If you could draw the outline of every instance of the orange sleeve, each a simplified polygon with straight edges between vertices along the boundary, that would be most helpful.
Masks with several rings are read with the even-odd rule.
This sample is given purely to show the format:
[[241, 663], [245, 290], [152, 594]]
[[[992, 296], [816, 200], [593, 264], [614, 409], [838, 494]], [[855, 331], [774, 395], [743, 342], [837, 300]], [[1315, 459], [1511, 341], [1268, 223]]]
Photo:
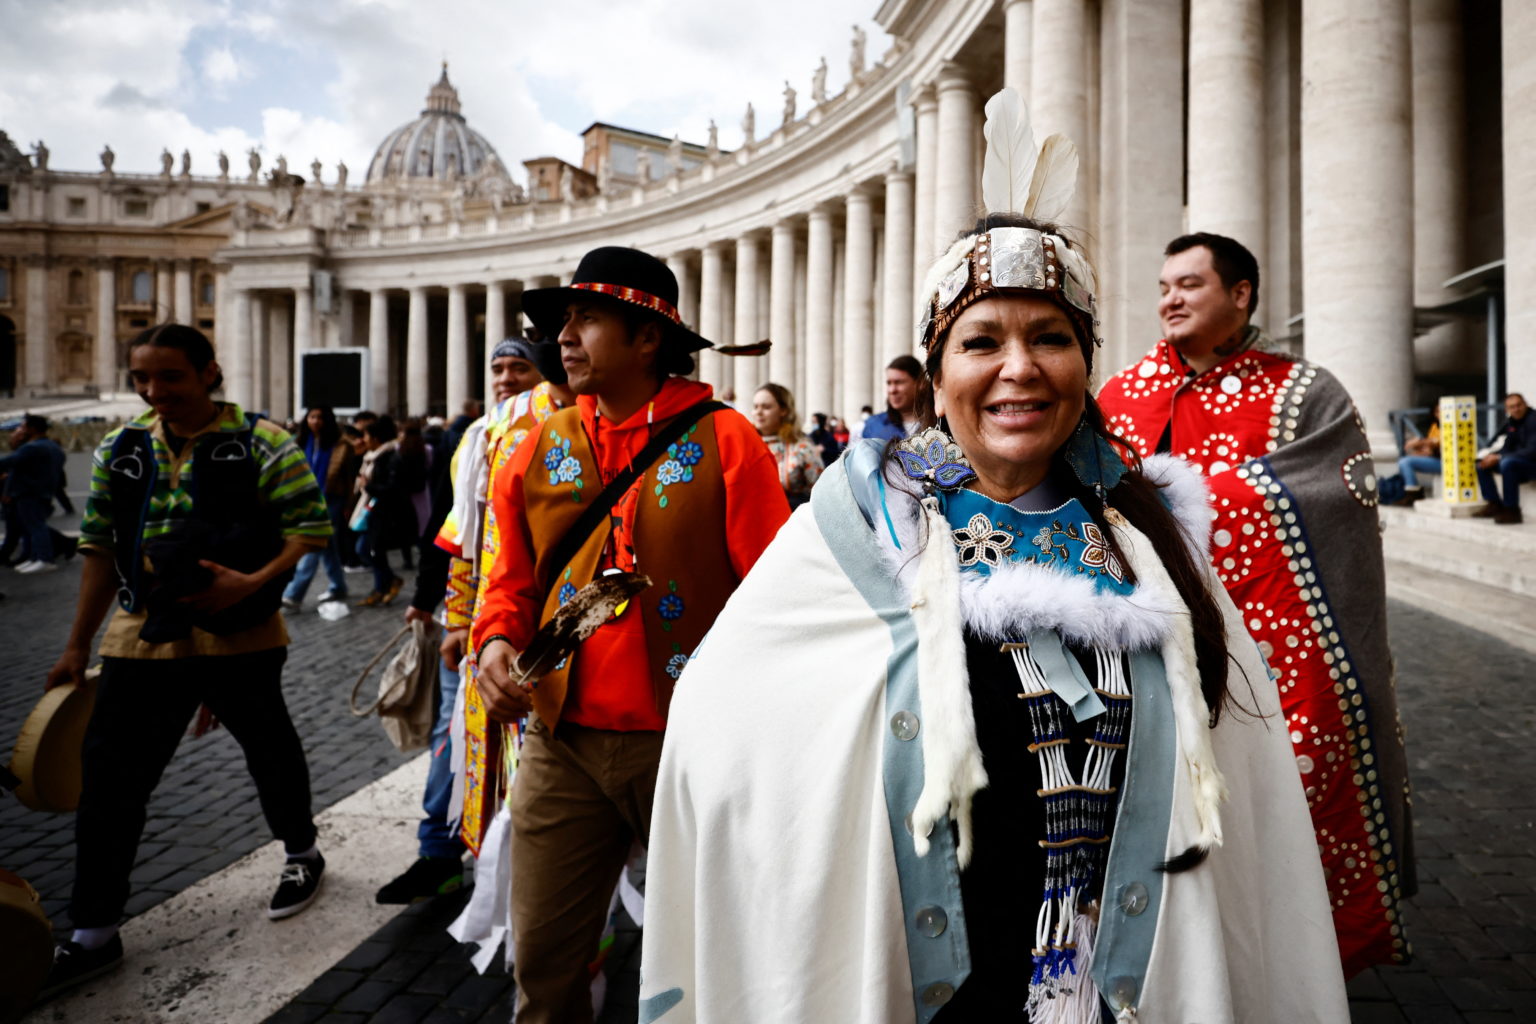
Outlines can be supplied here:
[[536, 579], [536, 558], [526, 516], [524, 497], [524, 479], [545, 428], [542, 423], [518, 445], [496, 476], [492, 497], [499, 537], [499, 548], [488, 579], [484, 598], [471, 629], [471, 648], [477, 652], [489, 637], [502, 635], [520, 652], [534, 636], [545, 596]]
[[725, 492], [727, 540], [733, 569], [739, 579], [744, 578], [791, 514], [787, 499], [779, 480], [778, 465], [755, 429], [739, 412], [725, 410], [714, 414], [713, 420], [722, 464]]

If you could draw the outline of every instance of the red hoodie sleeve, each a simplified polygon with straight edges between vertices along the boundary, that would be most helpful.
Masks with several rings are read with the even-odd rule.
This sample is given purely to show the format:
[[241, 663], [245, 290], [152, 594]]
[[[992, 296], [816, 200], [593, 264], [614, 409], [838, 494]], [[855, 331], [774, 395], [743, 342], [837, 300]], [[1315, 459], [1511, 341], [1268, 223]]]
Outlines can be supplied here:
[[490, 636], [505, 636], [520, 653], [536, 632], [545, 595], [537, 582], [535, 554], [526, 516], [524, 497], [524, 478], [545, 427], [542, 423], [514, 451], [497, 475], [491, 497], [499, 533], [499, 546], [487, 583], [486, 591], [471, 630], [471, 648], [477, 652]]
[[777, 464], [756, 430], [740, 413], [728, 409], [714, 414], [713, 421], [724, 476], [727, 538], [733, 569], [739, 579], [744, 578], [791, 514], [787, 498], [780, 484]]

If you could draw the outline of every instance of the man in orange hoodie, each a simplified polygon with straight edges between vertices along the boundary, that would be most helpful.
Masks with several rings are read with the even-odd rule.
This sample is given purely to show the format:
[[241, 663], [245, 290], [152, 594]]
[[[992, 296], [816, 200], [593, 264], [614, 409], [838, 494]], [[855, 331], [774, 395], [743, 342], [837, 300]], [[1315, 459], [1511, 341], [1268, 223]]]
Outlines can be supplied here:
[[[491, 718], [508, 724], [530, 714], [509, 795], [512, 917], [519, 1023], [591, 1021], [588, 963], [594, 958], [612, 895], [634, 839], [646, 840], [671, 688], [713, 620], [790, 513], [772, 459], [753, 426], [741, 415], [713, 401], [710, 386], [683, 378], [694, 367], [692, 353], [711, 344], [680, 323], [675, 277], [662, 261], [636, 250], [605, 246], [585, 255], [570, 286], [525, 292], [524, 309], [546, 336], [558, 338], [576, 406], [556, 413], [528, 436], [498, 477], [492, 500], [502, 542], [471, 637], [478, 664], [477, 689]], [[514, 659], [556, 610], [590, 580], [611, 570], [644, 572], [653, 582], [554, 670], [527, 688], [518, 685]], [[612, 504], [594, 523], [586, 508]]]

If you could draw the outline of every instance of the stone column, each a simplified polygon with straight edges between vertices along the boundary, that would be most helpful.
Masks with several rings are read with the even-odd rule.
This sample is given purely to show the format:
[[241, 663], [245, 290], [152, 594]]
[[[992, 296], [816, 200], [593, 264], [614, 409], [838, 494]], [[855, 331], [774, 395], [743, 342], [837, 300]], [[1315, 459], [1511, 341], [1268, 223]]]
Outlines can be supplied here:
[[940, 244], [935, 235], [935, 216], [936, 176], [938, 153], [938, 104], [936, 91], [932, 85], [923, 86], [916, 99], [916, 146], [913, 244], [914, 254], [914, 288], [919, 284], [929, 265], [939, 254]]
[[26, 341], [24, 369], [22, 384], [34, 392], [47, 390], [52, 386], [53, 343], [48, 296], [48, 279], [49, 267], [45, 256], [29, 256], [24, 258], [26, 307], [24, 326]]
[[776, 223], [772, 230], [770, 263], [770, 319], [768, 335], [773, 344], [768, 357], [769, 379], [791, 389], [795, 387], [797, 352], [794, 317], [795, 308], [796, 230], [795, 221], [787, 219]]
[[887, 173], [884, 218], [884, 273], [881, 358], [880, 365], [884, 366], [899, 355], [910, 353], [914, 350], [913, 329], [914, 321], [913, 270], [913, 177], [911, 173], [895, 170]]
[[[1461, 4], [1455, 0], [1415, 0], [1411, 8], [1413, 115], [1413, 150], [1415, 305], [1436, 306], [1452, 298], [1442, 286], [1443, 282], [1470, 268], [1466, 259], [1464, 205], [1467, 193], [1465, 88]], [[1415, 362], [1418, 373], [1451, 374], [1479, 361], [1462, 323], [1453, 322], [1438, 327], [1415, 340]]]
[[174, 263], [174, 318], [177, 323], [188, 325], [194, 325], [193, 286], [191, 261], [187, 259], [177, 259]]
[[252, 389], [252, 373], [253, 355], [251, 293], [246, 289], [234, 289], [230, 301], [231, 340], [222, 363], [226, 379], [224, 389], [230, 400], [243, 405], [249, 402]]
[[96, 334], [95, 345], [96, 367], [95, 376], [98, 389], [104, 396], [121, 390], [124, 373], [118, 362], [117, 346], [116, 293], [114, 266], [110, 259], [103, 259], [97, 262]]
[[168, 260], [157, 260], [155, 265], [156, 307], [154, 313], [154, 323], [169, 322], [175, 320], [174, 297], [174, 286], [172, 262]]
[[[976, 93], [964, 70], [955, 65], [945, 65], [938, 82], [937, 145], [933, 252], [929, 261], [945, 249], [959, 232], [973, 224], [979, 212], [977, 197], [978, 174], [977, 163], [977, 141], [980, 129]], [[856, 407], [847, 414], [853, 416], [859, 412]]]
[[856, 417], [861, 406], [872, 402], [873, 360], [874, 351], [872, 285], [874, 272], [872, 197], [861, 188], [857, 188], [846, 197], [844, 290], [842, 355], [843, 364], [841, 406], [843, 416]]
[[[757, 233], [750, 232], [737, 238], [735, 245], [736, 253], [734, 337], [735, 344], [751, 344], [762, 340], [759, 312], [760, 272], [760, 243]], [[751, 396], [761, 382], [763, 360], [759, 357], [741, 356], [729, 359], [737, 402], [744, 406], [750, 405]]]
[[[704, 246], [701, 256], [699, 325], [698, 332], [711, 343], [720, 343], [724, 326], [723, 313], [723, 243], [711, 242]], [[724, 357], [706, 348], [698, 354], [700, 380], [712, 385], [718, 393], [734, 383], [725, 379]]]
[[808, 218], [807, 241], [806, 341], [804, 355], [806, 371], [804, 410], [807, 415], [817, 412], [838, 415], [833, 393], [833, 310], [834, 306], [833, 287], [834, 246], [831, 213], [824, 205], [811, 210]]
[[303, 399], [300, 389], [302, 377], [300, 370], [302, 353], [315, 348], [313, 292], [310, 279], [306, 274], [306, 280], [294, 290], [295, 310], [294, 314], [292, 399], [293, 415], [298, 416], [304, 413]]
[[482, 400], [487, 411], [491, 410], [494, 404], [494, 389], [489, 366], [491, 355], [497, 345], [509, 335], [506, 318], [506, 288], [502, 282], [493, 281], [486, 284], [485, 341], [485, 350], [483, 358], [484, 383]]
[[382, 413], [389, 409], [390, 357], [388, 331], [388, 295], [384, 289], [375, 289], [369, 293], [368, 345], [370, 369], [369, 408], [375, 412]]
[[406, 405], [402, 412], [408, 416], [425, 416], [430, 406], [430, 358], [428, 344], [428, 311], [426, 287], [418, 285], [408, 290], [408, 321], [406, 351]]
[[[1183, 232], [1183, 138], [1180, 96], [1184, 73], [1182, 0], [1103, 0], [1100, 41], [1102, 48], [1100, 166], [1100, 232], [1097, 238], [1100, 332], [1105, 344], [1094, 360], [1097, 379], [1102, 380], [1141, 356], [1159, 336], [1157, 279], [1165, 243]], [[1079, 191], [1092, 187], [1080, 174]]]
[[[1327, 0], [1304, 0], [1302, 24], [1302, 139], [1304, 332], [1306, 356], [1332, 371], [1351, 394], [1379, 459], [1397, 456], [1386, 413], [1409, 402], [1412, 379], [1413, 197], [1409, 11], [1407, 0], [1362, 0], [1346, 5]], [[1518, 192], [1506, 181], [1507, 196]]]
[[251, 326], [250, 367], [249, 381], [241, 404], [252, 409], [264, 408], [266, 404], [270, 355], [269, 349], [270, 327], [268, 312], [269, 299], [262, 292], [251, 292], [249, 321]]
[[1258, 255], [1267, 252], [1267, 223], [1264, 78], [1263, 0], [1191, 0], [1189, 9], [1188, 120], [1188, 222], [1191, 231], [1208, 231], [1233, 237]]
[[697, 282], [687, 252], [678, 252], [668, 257], [666, 263], [673, 273], [678, 285], [678, 312], [685, 325], [696, 330], [699, 316], [699, 300]]
[[1005, 30], [1004, 47], [1004, 86], [1014, 88], [1028, 104], [1030, 95], [1031, 43], [1033, 10], [1031, 0], [1005, 0], [1004, 7]]
[[1084, 57], [1085, 39], [1089, 30], [1087, 3], [1083, 0], [1034, 0], [1032, 31], [1030, 106], [1033, 131], [1038, 141], [1058, 132], [1064, 134], [1074, 142], [1080, 154], [1080, 185], [1072, 202], [1059, 219], [1063, 226], [1077, 229], [1080, 234], [1089, 227], [1088, 200], [1093, 180], [1087, 169], [1090, 145], [1088, 93], [1088, 64]]
[[265, 409], [278, 418], [298, 404], [298, 346], [290, 327], [290, 311], [284, 297], [280, 293], [268, 299], [266, 305], [268, 334], [264, 364], [265, 372], [258, 377], [259, 408]]
[[1507, 0], [1502, 6], [1504, 225], [1506, 271], [1506, 389], [1522, 391], [1531, 399], [1536, 391], [1536, 120], [1531, 116], [1536, 107], [1536, 62], [1529, 57], [1536, 45], [1536, 6]]
[[466, 290], [464, 284], [450, 284], [448, 289], [447, 333], [446, 348], [446, 402], [445, 411], [450, 420], [457, 415], [464, 401], [471, 397], [470, 371], [468, 349], [467, 314]]
[[[346, 348], [355, 346], [356, 337], [355, 326], [355, 291], [337, 286], [336, 296], [337, 306], [335, 337], [335, 347]], [[331, 343], [327, 341], [326, 346], [331, 348]]]

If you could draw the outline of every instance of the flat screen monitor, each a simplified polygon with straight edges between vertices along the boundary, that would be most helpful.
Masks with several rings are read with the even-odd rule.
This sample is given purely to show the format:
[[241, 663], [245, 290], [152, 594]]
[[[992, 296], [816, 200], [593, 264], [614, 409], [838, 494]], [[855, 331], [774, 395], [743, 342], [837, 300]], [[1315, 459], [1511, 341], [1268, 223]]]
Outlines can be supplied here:
[[301, 415], [304, 409], [320, 406], [330, 406], [339, 414], [351, 414], [366, 408], [370, 374], [368, 349], [363, 347], [350, 348], [305, 350], [300, 353], [300, 376], [299, 399], [296, 415]]

